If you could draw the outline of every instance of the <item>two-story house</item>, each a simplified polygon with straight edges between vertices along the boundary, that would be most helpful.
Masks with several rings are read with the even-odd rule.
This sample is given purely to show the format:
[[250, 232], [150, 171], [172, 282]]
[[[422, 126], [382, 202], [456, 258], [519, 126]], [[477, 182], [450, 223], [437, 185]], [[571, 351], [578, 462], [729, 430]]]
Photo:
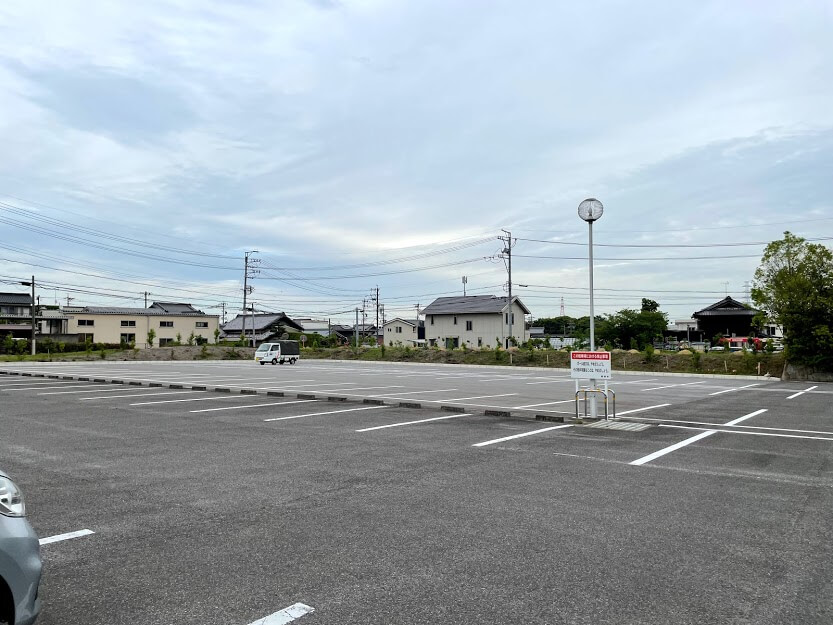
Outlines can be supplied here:
[[464, 345], [471, 348], [491, 348], [498, 346], [508, 347], [512, 345], [512, 337], [517, 345], [529, 340], [529, 335], [525, 322], [525, 315], [531, 314], [529, 310], [517, 297], [513, 297], [511, 304], [508, 297], [498, 297], [491, 295], [479, 296], [445, 297], [438, 298], [421, 312], [425, 317], [425, 337], [429, 344], [452, 348]]

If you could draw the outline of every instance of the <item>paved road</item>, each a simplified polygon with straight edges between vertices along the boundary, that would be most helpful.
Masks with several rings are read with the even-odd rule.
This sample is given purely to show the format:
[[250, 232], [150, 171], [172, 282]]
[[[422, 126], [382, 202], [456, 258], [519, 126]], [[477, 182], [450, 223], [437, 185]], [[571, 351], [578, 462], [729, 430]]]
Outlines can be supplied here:
[[[0, 375], [0, 462], [26, 489], [32, 523], [43, 538], [87, 529], [93, 533], [44, 545], [43, 623], [248, 624], [277, 612], [272, 622], [309, 624], [474, 623], [829, 623], [833, 617], [830, 508], [833, 503], [833, 428], [829, 385], [698, 378], [631, 376], [615, 380], [621, 411], [649, 408], [617, 422], [581, 426], [535, 421], [538, 409], [561, 410], [560, 403], [512, 412], [513, 418], [483, 416], [484, 406], [514, 407], [572, 398], [572, 383], [559, 372], [309, 362], [289, 367], [258, 367], [250, 363], [16, 363], [0, 369], [59, 378]], [[372, 394], [420, 400], [423, 410], [362, 403]], [[152, 384], [250, 388], [257, 382], [258, 395], [146, 386]], [[62, 378], [97, 376], [124, 379], [125, 385]], [[439, 409], [450, 399], [473, 410], [460, 414]], [[349, 401], [326, 401], [328, 395], [346, 396]]]

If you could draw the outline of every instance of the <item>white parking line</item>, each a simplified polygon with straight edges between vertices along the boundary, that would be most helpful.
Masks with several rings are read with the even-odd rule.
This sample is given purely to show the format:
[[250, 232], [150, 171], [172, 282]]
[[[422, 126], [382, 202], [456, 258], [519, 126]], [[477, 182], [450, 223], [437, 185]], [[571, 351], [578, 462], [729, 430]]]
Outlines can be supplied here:
[[469, 412], [464, 414], [456, 414], [437, 417], [424, 419], [413, 421], [396, 423], [360, 429], [356, 430], [356, 432], [365, 432], [390, 428], [410, 425], [442, 420], [457, 418], [461, 417], [472, 416]]
[[449, 399], [433, 400], [425, 400], [432, 403], [454, 402], [458, 402], [467, 400], [498, 397], [515, 396], [519, 393], [505, 393], [503, 394], [481, 396], [477, 396], [458, 398]]
[[788, 400], [795, 398], [803, 394], [818, 388], [817, 386], [811, 386], [811, 387], [793, 394], [787, 397]]
[[[709, 432], [714, 433], [718, 431], [724, 433], [736, 434], [753, 435], [775, 437], [816, 440], [833, 441], [833, 437], [827, 437], [789, 434], [765, 432], [746, 431], [734, 430], [709, 430]], [[659, 427], [694, 430], [702, 430], [703, 428], [692, 426], [688, 426], [664, 424], [660, 424]]]
[[672, 404], [666, 403], [662, 404], [635, 409], [627, 410], [616, 414], [617, 418], [622, 415], [635, 413], [649, 410], [664, 407], [670, 406]]
[[[365, 387], [353, 387], [341, 389], [323, 389], [322, 388], [323, 392], [332, 393], [344, 392], [362, 390], [375, 390], [395, 388], [405, 388], [400, 385], [394, 385], [392, 386], [387, 386]], [[315, 392], [315, 389], [309, 389], [309, 392]]]
[[88, 388], [95, 385], [92, 383], [84, 383], [84, 384], [52, 386], [40, 386], [20, 388], [2, 389], [4, 393], [5, 392], [25, 391], [36, 390], [48, 390], [66, 388]]
[[[713, 434], [717, 433], [718, 430], [710, 429], [694, 436], [631, 462], [630, 464], [639, 466], [693, 443], [703, 439]], [[721, 425], [731, 426], [758, 415], [768, 410], [760, 409]], [[716, 426], [722, 424], [715, 424]]]
[[531, 382], [526, 382], [526, 384], [530, 385], [547, 384], [557, 382], [571, 381], [571, 377], [563, 377], [561, 378], [557, 378], [545, 381]]
[[302, 603], [297, 603], [284, 609], [250, 623], [250, 625], [285, 625], [307, 614], [314, 612], [314, 608]]
[[[155, 392], [121, 395], [115, 395], [92, 397], [79, 398], [79, 401], [94, 401], [104, 399], [108, 400], [111, 399], [140, 397], [166, 395], [186, 394], [203, 393], [207, 391], [191, 390], [182, 390], [178, 391], [159, 391]], [[149, 390], [145, 387], [143, 388], [138, 388], [135, 390]], [[117, 389], [120, 390], [128, 390], [126, 389]]]
[[[576, 401], [573, 399], [566, 400], [562, 400], [528, 405], [516, 406], [511, 409], [521, 409], [530, 408], [549, 405], [561, 404], [566, 403], [570, 403]], [[585, 401], [581, 397], [579, 401]]]
[[[291, 401], [274, 402], [259, 404], [254, 404], [242, 406], [234, 406], [214, 408], [193, 410], [189, 411], [191, 413], [198, 413], [218, 411], [237, 410], [243, 409], [285, 405], [294, 404], [315, 402], [318, 400], [295, 400]], [[246, 397], [245, 395], [240, 397]]]
[[395, 393], [375, 394], [370, 397], [385, 397], [389, 395], [394, 395], [398, 396], [403, 395], [409, 395], [426, 393], [449, 392], [453, 392], [459, 389], [441, 389], [439, 390], [413, 391], [411, 392], [399, 392]]
[[19, 382], [21, 381], [10, 383], [0, 384], [0, 387], [4, 388], [8, 387], [25, 386], [39, 385], [43, 386], [51, 384], [63, 384], [63, 385], [75, 383], [75, 380], [61, 381], [53, 379], [46, 380], [30, 380], [23, 382]]
[[39, 539], [39, 543], [41, 546], [53, 543], [67, 540], [94, 534], [94, 532], [88, 529], [81, 530], [57, 535]]
[[753, 412], [733, 420], [722, 425], [732, 426], [742, 422], [748, 419], [768, 411], [766, 409], [760, 409]]
[[549, 427], [532, 431], [483, 442], [472, 445], [474, 447], [480, 447], [494, 444], [510, 440], [533, 435], [553, 430], [573, 427], [571, 423], [566, 425], [562, 425]]
[[719, 391], [708, 394], [712, 396], [744, 389], [760, 385], [760, 383], [754, 383], [748, 385], [737, 387], [726, 389]]
[[303, 418], [313, 416], [319, 416], [326, 415], [349, 412], [389, 408], [392, 406], [370, 406], [364, 407], [347, 409], [323, 412], [300, 415], [283, 417], [264, 419], [265, 422], [285, 420]]
[[703, 384], [707, 381], [703, 381], [677, 384], [672, 384], [663, 386], [653, 387], [640, 390], [644, 391], [649, 391], [658, 390], [676, 387], [683, 386]]
[[629, 463], [633, 465], [639, 466], [679, 449], [716, 433], [716, 430], [708, 430], [687, 439], [643, 457]]
[[[63, 391], [54, 391], [38, 393], [39, 396], [59, 395], [70, 394], [108, 393], [129, 390], [132, 388], [114, 387], [111, 386], [105, 387], [101, 385], [97, 388], [93, 388], [85, 390]], [[134, 387], [133, 390], [139, 391], [143, 390], [147, 390], [147, 387]]]

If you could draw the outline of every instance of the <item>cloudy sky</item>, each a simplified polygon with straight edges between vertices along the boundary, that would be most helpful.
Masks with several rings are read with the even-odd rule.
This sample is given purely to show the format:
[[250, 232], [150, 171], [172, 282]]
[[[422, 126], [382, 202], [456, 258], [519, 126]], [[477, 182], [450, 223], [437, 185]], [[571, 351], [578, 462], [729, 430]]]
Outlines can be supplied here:
[[575, 214], [579, 201], [592, 195], [604, 201], [606, 213], [595, 226], [597, 313], [638, 306], [643, 295], [655, 299], [672, 318], [684, 318], [728, 293], [742, 300], [764, 246], [787, 229], [813, 239], [833, 236], [833, 3], [818, 1], [585, 2], [336, 0], [215, 2], [204, 0], [117, 2], [9, 0], [0, 4], [0, 264], [0, 290], [17, 290], [10, 283], [35, 273], [42, 301], [133, 306], [149, 299], [190, 301], [209, 311], [241, 308], [244, 252], [262, 260], [251, 297], [259, 309], [346, 320], [377, 285], [388, 317], [404, 315], [444, 294], [462, 294], [461, 276], [468, 276], [468, 294], [503, 294], [508, 275], [499, 254], [501, 228], [512, 231], [515, 290], [537, 317], [558, 314], [562, 298], [567, 315], [588, 314], [586, 226]]

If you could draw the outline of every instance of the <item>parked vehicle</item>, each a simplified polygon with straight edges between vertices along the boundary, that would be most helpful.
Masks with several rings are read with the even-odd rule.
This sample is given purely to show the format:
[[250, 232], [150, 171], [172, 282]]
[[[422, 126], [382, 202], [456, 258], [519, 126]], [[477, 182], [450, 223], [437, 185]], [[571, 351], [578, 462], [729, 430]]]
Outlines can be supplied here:
[[42, 567], [38, 538], [25, 517], [25, 505], [23, 496], [20, 490], [5, 473], [0, 470], [0, 624], [17, 625], [29, 625], [35, 622], [41, 607], [38, 592]]
[[279, 341], [261, 344], [256, 350], [254, 358], [259, 364], [264, 365], [268, 362], [274, 365], [287, 363], [294, 364], [300, 359], [300, 349], [298, 341], [288, 340]]

